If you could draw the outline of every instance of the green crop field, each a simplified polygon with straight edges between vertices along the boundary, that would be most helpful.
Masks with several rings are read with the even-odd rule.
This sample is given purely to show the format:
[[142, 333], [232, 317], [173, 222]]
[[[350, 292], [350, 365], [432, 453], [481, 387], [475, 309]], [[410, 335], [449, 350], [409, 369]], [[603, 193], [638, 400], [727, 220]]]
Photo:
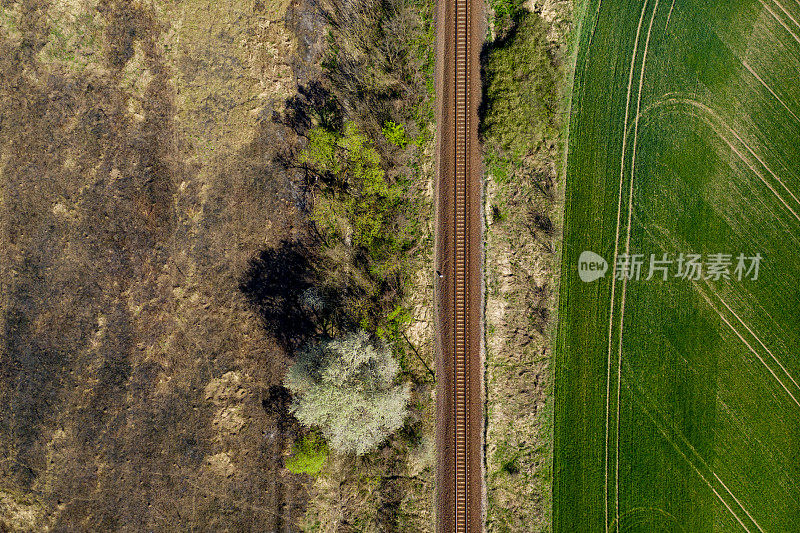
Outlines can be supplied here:
[[[800, 0], [597, 0], [580, 4], [567, 166], [565, 239], [556, 363], [556, 412], [554, 472], [554, 532], [675, 532], [736, 531], [789, 533], [800, 531], [800, 173]], [[608, 272], [594, 282], [579, 279], [579, 256], [589, 250], [608, 260]], [[614, 270], [627, 253], [643, 255], [641, 280]], [[680, 254], [700, 254], [700, 279], [681, 278]], [[649, 280], [651, 253], [668, 262]], [[757, 279], [753, 268], [758, 253], [761, 258]], [[746, 270], [737, 269], [741, 253]]]

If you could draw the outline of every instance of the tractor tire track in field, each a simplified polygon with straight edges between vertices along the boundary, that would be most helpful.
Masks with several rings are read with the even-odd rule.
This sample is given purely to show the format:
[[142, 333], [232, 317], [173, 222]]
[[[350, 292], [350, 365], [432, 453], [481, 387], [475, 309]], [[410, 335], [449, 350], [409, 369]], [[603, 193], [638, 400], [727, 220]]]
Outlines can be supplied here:
[[[631, 254], [632, 228], [634, 213], [634, 181], [637, 177], [637, 149], [645, 150], [646, 146], [638, 147], [638, 137], [640, 122], [646, 120], [646, 115], [656, 109], [672, 105], [685, 106], [691, 109], [678, 109], [677, 114], [699, 119], [707, 125], [722, 142], [717, 141], [709, 134], [711, 148], [741, 176], [748, 176], [747, 171], [737, 163], [737, 159], [744, 163], [769, 192], [760, 191], [761, 187], [750, 176], [747, 183], [761, 201], [766, 202], [768, 212], [777, 216], [776, 226], [788, 229], [789, 239], [797, 241], [794, 229], [795, 225], [791, 218], [800, 221], [800, 201], [794, 190], [794, 174], [779, 161], [775, 161], [775, 154], [771, 152], [764, 153], [764, 148], [752, 148], [750, 142], [754, 140], [750, 130], [734, 123], [738, 131], [732, 127], [709, 106], [691, 98], [669, 97], [681, 93], [668, 93], [652, 104], [647, 105], [650, 98], [657, 97], [658, 93], [645, 97], [644, 92], [649, 48], [654, 38], [653, 49], [658, 43], [658, 38], [653, 35], [653, 26], [657, 19], [660, 32], [664, 20], [663, 33], [667, 32], [676, 2], [672, 0], [667, 11], [667, 4], [658, 0], [641, 0], [641, 4], [630, 6], [632, 13], [626, 13], [628, 23], [621, 35], [614, 33], [607, 40], [625, 43], [625, 51], [632, 49], [626, 92], [623, 131], [621, 142], [620, 171], [618, 184], [616, 224], [614, 228], [615, 238], [611, 265], [612, 277], [609, 281], [611, 295], [608, 310], [608, 336], [606, 360], [605, 404], [606, 412], [604, 432], [604, 484], [605, 531], [622, 529], [620, 509], [620, 473], [622, 420], [621, 413], [623, 365], [625, 365], [625, 388], [631, 392], [635, 402], [650, 400], [643, 393], [640, 399], [631, 387], [638, 388], [640, 383], [627, 379], [629, 360], [623, 360], [623, 343], [627, 290], [627, 278], [621, 279], [621, 287], [617, 288], [615, 268], [621, 254]], [[659, 421], [660, 415], [654, 415], [645, 407], [646, 412], [662, 435], [681, 455], [745, 531], [764, 531], [745, 506], [717, 473], [713, 471], [683, 433], [663, 422], [668, 419]], [[728, 312], [713, 303], [711, 299], [697, 284], [694, 288], [706, 301], [725, 325], [722, 330], [730, 329], [757, 358], [793, 401], [800, 407], [798, 383], [776, 355], [768, 347], [744, 319], [706, 282], [713, 294], [713, 298], [718, 299]], [[602, 38], [594, 36], [594, 27], [598, 25], [600, 6], [599, 1], [591, 31], [584, 31], [580, 46], [585, 49], [578, 54], [578, 71], [583, 77], [575, 80], [574, 91], [578, 98], [587, 95], [574, 106], [579, 112], [583, 106], [598, 100], [586, 100], [591, 96], [597, 98], [586, 78], [592, 65], [588, 57], [596, 55], [591, 43]], [[770, 94], [797, 123], [800, 119], [779, 94], [780, 88], [776, 91], [747, 63], [742, 60], [742, 65]], [[772, 103], [761, 87], [747, 78], [744, 69], [733, 69], [747, 81], [746, 88], [756, 90], [769, 104], [769, 108], [781, 116], [782, 112]], [[759, 0], [764, 9], [800, 43], [797, 34], [763, 0]], [[604, 214], [603, 241], [601, 247], [607, 246], [606, 236], [611, 230], [613, 212], [609, 208]], [[734, 483], [732, 487], [738, 491], [743, 491], [740, 495], [749, 506], [754, 505], [748, 485]], [[612, 188], [604, 196], [606, 207], [613, 207], [613, 169], [604, 183]], [[763, 377], [766, 383], [773, 383], [744, 351], [744, 361], [755, 370], [754, 376]], [[767, 0], [774, 3], [792, 23], [800, 27], [790, 12], [777, 0]], [[635, 8], [642, 6], [632, 46], [629, 40], [632, 36]], [[622, 78], [617, 70], [626, 59], [616, 56], [615, 61], [609, 61], [615, 70], [615, 78]], [[616, 131], [621, 109], [616, 108], [608, 121]], [[627, 189], [627, 219], [623, 227], [623, 189]], [[592, 127], [588, 127], [585, 137], [594, 141], [599, 133]], [[614, 100], [620, 103], [622, 87], [618, 84], [612, 92]], [[588, 494], [582, 493], [573, 500], [568, 497], [567, 501], [585, 504]], [[597, 407], [602, 408], [602, 381], [597, 390]], [[563, 521], [574, 525], [581, 524], [580, 520], [568, 516], [568, 510]], [[645, 40], [641, 39], [648, 10], [650, 18]], [[765, 525], [769, 520], [760, 514], [763, 509], [757, 507], [756, 514]], [[590, 155], [585, 165], [579, 164], [576, 168], [588, 167], [594, 159]], [[639, 67], [638, 87], [634, 85], [634, 74]], [[616, 372], [613, 366], [612, 352], [616, 349]], [[597, 480], [589, 486], [599, 489], [599, 467]], [[602, 511], [598, 500], [596, 510], [598, 520]], [[725, 335], [726, 341], [738, 344], [730, 335]], [[768, 388], [775, 391], [782, 401], [784, 397], [773, 387]], [[771, 199], [772, 195], [779, 201], [783, 209]], [[570, 472], [564, 479], [573, 479], [574, 474]], [[598, 432], [602, 431], [602, 421], [598, 421]], [[595, 457], [600, 460], [600, 450], [596, 449]], [[588, 511], [583, 519], [594, 516]], [[610, 492], [613, 476], [614, 494]], [[625, 241], [620, 239], [624, 227]], [[577, 374], [580, 379], [585, 379], [585, 374]], [[770, 164], [783, 175], [774, 172]], [[598, 324], [601, 329], [605, 325], [603, 321]], [[595, 372], [603, 372], [601, 365]], [[571, 457], [571, 449], [564, 457]], [[636, 103], [633, 111], [634, 90]], [[602, 332], [598, 342], [603, 343]], [[724, 518], [730, 528], [730, 519]], [[766, 17], [766, 13], [759, 11], [762, 17]], [[583, 222], [583, 217], [573, 217]], [[613, 454], [614, 463], [613, 470], [611, 464]], [[650, 77], [653, 69], [658, 66], [651, 66]], [[726, 155], [725, 145], [730, 151]], [[659, 12], [660, 3], [664, 9]], [[651, 63], [663, 57], [652, 59]], [[564, 341], [568, 348], [570, 341]], [[569, 364], [575, 364], [568, 357]], [[602, 365], [602, 358], [596, 364]], [[584, 234], [581, 238], [591, 238]], [[727, 475], [721, 471], [722, 478]], [[599, 94], [606, 94], [600, 89]], [[593, 368], [587, 364], [586, 369]], [[582, 248], [587, 251], [593, 248]], [[768, 22], [766, 26], [774, 26]], [[770, 341], [769, 335], [765, 340]], [[639, 223], [637, 218], [637, 232]], [[616, 403], [614, 407], [614, 393]], [[795, 1], [800, 5], [800, 0]]]
[[[616, 265], [619, 251], [619, 240], [622, 204], [622, 190], [626, 160], [627, 137], [633, 76], [642, 27], [648, 4], [645, 0], [639, 19], [629, 74], [626, 102], [626, 107], [621, 160], [615, 246], [613, 264]], [[637, 108], [634, 120], [634, 135], [632, 153], [631, 173], [628, 197], [628, 216], [626, 242], [626, 254], [630, 253], [630, 240], [633, 193], [633, 179], [635, 170], [636, 144], [641, 103], [648, 49], [654, 21], [660, 0], [655, 0], [645, 41], [637, 93]], [[618, 342], [617, 379], [616, 383], [617, 393], [615, 441], [615, 519], [619, 521], [619, 429], [620, 407], [622, 340], [625, 304], [626, 280], [623, 280], [623, 286], [620, 311], [620, 320]], [[610, 413], [611, 358], [616, 277], [612, 277], [611, 306], [609, 324], [609, 335], [607, 367], [606, 430], [606, 450], [605, 454], [606, 472], [606, 509], [608, 504], [608, 448]], [[606, 530], [608, 530], [608, 511], [606, 510]]]
[[800, 403], [774, 371], [765, 361], [761, 356], [752, 346], [718, 309], [712, 302], [705, 292], [698, 287], [696, 287], [697, 292], [698, 292], [719, 317], [728, 327], [741, 341], [759, 360], [769, 371], [776, 380], [796, 404], [800, 407]]
[[[693, 281], [693, 285], [696, 291], [706, 302], [710, 307], [728, 327], [759, 360], [766, 369], [771, 373], [773, 377], [795, 403], [800, 407], [800, 402], [762, 357], [744, 338], [739, 332], [727, 319], [720, 310], [716, 307], [697, 281]], [[761, 345], [778, 365], [786, 376], [791, 380], [798, 389], [798, 393], [800, 393], [800, 388], [795, 380], [782, 364], [744, 321], [733, 310], [719, 295], [712, 287], [708, 280], [704, 280], [705, 285], [713, 295], [723, 303], [723, 304]], [[669, 241], [671, 246], [675, 249], [679, 249], [679, 243], [673, 239], [669, 237], [663, 229], [657, 228], [661, 234], [662, 238]], [[645, 227], [645, 231], [655, 240], [657, 240], [650, 230]]]
[[739, 316], [718, 294], [714, 293], [717, 297], [734, 316], [747, 330], [765, 350], [770, 356], [780, 367], [784, 373], [793, 383], [800, 394], [800, 386], [795, 379], [786, 369], [780, 361], [764, 343]]
[[781, 11], [791, 20], [794, 25], [800, 29], [800, 25], [796, 19], [790, 14], [778, 0], [772, 0], [774, 4], [778, 6]]
[[[659, 0], [656, 0], [651, 16], [645, 42], [637, 96], [636, 115], [634, 121], [634, 133], [632, 145], [630, 181], [628, 200], [628, 214], [626, 244], [626, 254], [630, 254], [631, 229], [633, 212], [633, 187], [635, 174], [639, 121], [641, 106], [642, 93], [650, 40], [654, 21], [658, 10]], [[615, 437], [616, 442], [615, 469], [616, 493], [615, 499], [616, 505], [616, 516], [619, 520], [619, 464], [620, 448], [619, 443], [621, 400], [622, 356], [625, 308], [627, 289], [627, 276], [623, 281], [622, 299], [620, 313], [617, 370], [616, 426]]]
[[704, 113], [700, 118], [713, 129], [716, 134], [721, 138], [741, 161], [747, 165], [760, 180], [796, 219], [800, 222], [800, 216], [787, 202], [745, 156], [721, 131], [720, 125], [730, 133], [755, 159], [792, 198], [800, 207], [800, 201], [784, 182], [751, 147], [741, 136], [737, 131], [732, 128], [710, 107], [698, 101], [689, 98], [673, 97], [656, 101], [645, 109], [641, 115], [647, 114], [659, 108], [674, 105], [685, 105], [690, 106]]
[[800, 37], [790, 29], [788, 25], [779, 17], [777, 15], [773, 10], [771, 10], [764, 0], [759, 0], [759, 1], [766, 11], [770, 13], [770, 14], [794, 39], [796, 41], [800, 44]]
[[[622, 514], [619, 522], [612, 522], [611, 529], [614, 533], [621, 533], [626, 530], [629, 523], [634, 528], [639, 525], [642, 525], [642, 522], [637, 523], [630, 520], [629, 519], [638, 515], [643, 515], [646, 520], [655, 516], [659, 516], [663, 518], [667, 521], [669, 526], [676, 527], [683, 533], [687, 533], [685, 529], [677, 520], [675, 516], [668, 512], [662, 509], [653, 507], [636, 507]], [[626, 528], [624, 530], [621, 524], [625, 524]], [[667, 529], [662, 525], [662, 530]]]
[[[641, 102], [648, 51], [653, 25], [660, 0], [656, 0], [652, 11], [644, 48], [637, 94], [636, 114], [634, 118], [630, 176], [628, 198], [627, 226], [625, 252], [630, 255], [630, 245], [633, 208], [633, 187], [634, 183], [639, 122], [641, 115]], [[620, 427], [622, 362], [624, 321], [627, 287], [627, 277], [623, 282], [619, 318], [617, 370], [616, 388], [617, 388], [615, 428], [615, 518], [619, 521], [619, 459], [620, 455], [619, 438]], [[648, 2], [645, 0], [639, 20], [628, 82], [625, 123], [621, 161], [620, 187], [614, 260], [616, 265], [619, 249], [619, 227], [621, 220], [620, 208], [622, 197], [621, 190], [626, 159], [627, 138], [632, 79], [642, 25]], [[608, 506], [608, 445], [610, 414], [610, 397], [611, 379], [610, 352], [613, 342], [612, 337], [615, 302], [615, 278], [612, 282], [611, 305], [609, 327], [609, 350], [607, 382], [606, 449], [606, 506]], [[731, 128], [710, 108], [698, 102], [693, 102], [712, 116], [725, 127], [792, 197], [799, 204], [798, 199], [786, 185], [752, 149], [735, 130]], [[764, 178], [752, 166], [724, 135], [710, 124], [717, 134], [723, 139], [742, 161], [746, 163], [770, 190], [799, 221], [797, 214]], [[796, 398], [763, 359], [716, 308], [714, 308], [718, 315], [758, 358], [799, 407], [800, 405]], [[791, 111], [749, 66], [745, 65], [750, 71], [779, 101], [796, 118]], [[775, 356], [767, 350], [789, 379], [797, 385], [794, 379]], [[667, 25], [674, 8], [673, 0], [667, 18]], [[796, 24], [796, 22], [777, 1], [775, 2]], [[608, 530], [608, 510], [606, 512], [606, 530]], [[739, 319], [746, 328], [751, 329]]]
[[669, 10], [664, 29], [664, 34], [667, 31], [671, 18], [675, 5], [676, 0], [672, 0], [672, 2]]
[[[643, 5], [636, 32], [628, 79], [622, 146], [618, 195], [618, 204], [615, 237], [615, 246], [612, 264], [616, 265], [619, 252], [619, 241], [622, 206], [626, 146], [631, 96], [631, 91], [641, 29], [649, 0], [645, 0]], [[613, 340], [613, 330], [615, 301], [616, 277], [612, 276], [611, 286], [607, 362], [606, 391], [605, 449], [604, 466], [605, 474], [604, 489], [605, 511], [605, 531], [609, 532], [609, 512], [608, 508], [609, 490], [609, 449], [611, 380], [611, 359]]]
[[[763, 530], [747, 509], [716, 473], [709, 466], [681, 431], [665, 421], [665, 417], [658, 413], [657, 404], [653, 403], [639, 385], [629, 380], [625, 384], [634, 400], [650, 419], [668, 443], [674, 447], [686, 462], [709, 488], [737, 521], [747, 532], [751, 531], [732, 508], [730, 503], [725, 500], [709, 479], [711, 475], [730, 496], [738, 507], [744, 512], [757, 529], [763, 533]], [[720, 318], [740, 339], [773, 375], [780, 385], [784, 385], [761, 357], [713, 304], [710, 299], [700, 287], [700, 283], [694, 282], [695, 290], [701, 295]], [[676, 437], [688, 450], [684, 450], [676, 441]], [[611, 523], [612, 527], [615, 522], [619, 523], [619, 516]], [[705, 471], [705, 475], [698, 466], [698, 462]], [[794, 396], [784, 387], [794, 401]], [[673, 241], [673, 245], [677, 244]]]
[[800, 119], [775, 92], [755, 71], [746, 61], [743, 61], [742, 64], [773, 96], [792, 116], [798, 123], [800, 123]]
[[[746, 526], [743, 519], [730, 507], [734, 504], [740, 508], [758, 530], [763, 533], [763, 529], [728, 487], [710, 467], [683, 434], [668, 423], [643, 389], [634, 383], [626, 382], [626, 386], [629, 390], [634, 401], [645, 413], [665, 439], [682, 457], [701, 479], [705, 483], [706, 483], [715, 495], [746, 532], [750, 533], [751, 529]], [[733, 504], [725, 500], [714, 485], [712, 477], [733, 500]], [[670, 435], [671, 431], [675, 435]], [[705, 472], [701, 471], [701, 467]]]

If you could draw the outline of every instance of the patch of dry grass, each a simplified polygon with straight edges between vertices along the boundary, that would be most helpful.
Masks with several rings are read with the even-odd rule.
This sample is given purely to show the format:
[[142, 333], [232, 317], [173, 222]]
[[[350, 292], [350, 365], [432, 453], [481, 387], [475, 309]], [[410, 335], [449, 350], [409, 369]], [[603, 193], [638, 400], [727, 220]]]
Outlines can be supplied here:
[[[5, 459], [0, 465], [4, 494], [38, 495], [14, 508], [4, 495], [2, 520], [14, 526], [17, 514], [35, 521], [22, 530], [74, 527], [103, 531], [184, 529], [245, 530], [255, 521], [279, 530], [300, 516], [306, 498], [299, 479], [282, 470], [282, 453], [290, 447], [297, 430], [274, 388], [282, 381], [287, 355], [266, 333], [238, 285], [250, 259], [268, 242], [302, 235], [302, 222], [289, 175], [274, 159], [292, 133], [249, 112], [258, 104], [262, 78], [248, 54], [259, 40], [258, 28], [235, 22], [265, 23], [246, 3], [197, 6], [198, 2], [137, 2], [102, 0], [98, 2], [4, 2], [0, 40], [0, 112], [4, 130], [0, 142], [0, 285], [0, 325], [4, 341], [0, 350], [0, 448]], [[86, 49], [87, 68], [71, 68], [65, 58], [48, 52], [57, 44], [65, 50]], [[76, 40], [75, 20], [90, 11], [95, 43]], [[280, 68], [277, 73], [291, 89], [291, 77]], [[179, 98], [181, 90], [193, 95], [188, 106]], [[174, 12], [182, 13], [183, 42]], [[231, 26], [227, 34], [215, 19]]]

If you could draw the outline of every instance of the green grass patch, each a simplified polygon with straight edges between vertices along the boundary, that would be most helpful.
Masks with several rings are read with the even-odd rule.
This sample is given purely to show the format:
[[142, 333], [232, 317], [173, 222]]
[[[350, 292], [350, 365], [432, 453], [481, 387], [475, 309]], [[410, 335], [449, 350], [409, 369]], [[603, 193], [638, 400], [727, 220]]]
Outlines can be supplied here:
[[488, 44], [485, 60], [486, 100], [480, 132], [486, 150], [487, 192], [487, 326], [486, 387], [487, 391], [486, 478], [487, 502], [486, 530], [493, 533], [518, 531], [541, 532], [550, 530], [551, 459], [552, 447], [549, 409], [543, 409], [544, 398], [550, 390], [550, 373], [546, 362], [550, 341], [542, 324], [547, 321], [551, 304], [544, 295], [549, 294], [555, 280], [546, 274], [554, 269], [554, 257], [541, 251], [554, 241], [555, 231], [542, 231], [539, 226], [549, 227], [555, 204], [553, 197], [543, 193], [556, 181], [553, 169], [560, 129], [556, 112], [560, 69], [552, 55], [557, 46], [546, 38], [551, 25], [538, 14], [521, 10], [521, 3], [513, 2], [495, 3], [494, 41]]

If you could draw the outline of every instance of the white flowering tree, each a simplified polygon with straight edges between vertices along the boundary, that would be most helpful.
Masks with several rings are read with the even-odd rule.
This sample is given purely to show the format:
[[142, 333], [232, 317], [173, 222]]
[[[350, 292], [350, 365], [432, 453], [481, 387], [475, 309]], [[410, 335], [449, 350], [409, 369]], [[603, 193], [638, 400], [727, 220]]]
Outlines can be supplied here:
[[395, 382], [399, 366], [386, 346], [373, 344], [366, 332], [350, 333], [342, 339], [325, 341], [309, 346], [298, 355], [296, 362], [286, 375], [286, 386], [293, 392], [292, 411], [303, 424], [320, 428], [332, 448], [342, 453], [364, 454], [375, 448], [402, 425], [407, 413], [409, 387]]

